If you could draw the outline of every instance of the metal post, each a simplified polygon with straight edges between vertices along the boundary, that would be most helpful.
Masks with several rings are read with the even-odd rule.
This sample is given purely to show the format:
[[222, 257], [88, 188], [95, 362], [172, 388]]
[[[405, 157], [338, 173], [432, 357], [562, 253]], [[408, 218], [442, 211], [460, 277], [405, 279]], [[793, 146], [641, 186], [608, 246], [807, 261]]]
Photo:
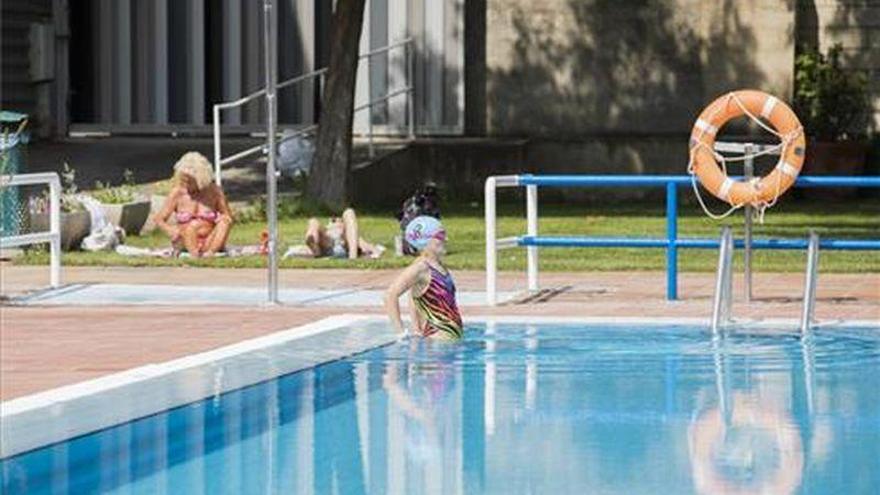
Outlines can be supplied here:
[[801, 328], [802, 336], [807, 336], [814, 318], [816, 290], [819, 250], [819, 235], [814, 231], [810, 231], [809, 238], [803, 302], [801, 321]]
[[495, 306], [496, 302], [497, 251], [496, 230], [496, 178], [490, 177], [486, 180], [485, 187], [485, 218], [486, 240], [486, 294], [488, 306]]
[[214, 144], [214, 157], [215, 179], [216, 186], [221, 186], [221, 155], [220, 132], [220, 109], [218, 105], [213, 105], [213, 122]]
[[717, 333], [713, 335], [712, 343], [713, 347], [713, 358], [715, 377], [716, 392], [718, 396], [719, 409], [723, 420], [726, 426], [730, 424], [731, 417], [731, 413], [728, 400], [730, 387], [726, 369], [724, 356], [721, 349], [721, 335]]
[[493, 320], [486, 321], [485, 340], [485, 349], [484, 398], [484, 410], [482, 423], [485, 425], [485, 433], [488, 435], [494, 435], [496, 422], [496, 399], [497, 371], [497, 358], [496, 354], [499, 339], [496, 337], [497, 331], [497, 322]]
[[[745, 217], [744, 222], [744, 284], [745, 298], [746, 302], [751, 302], [752, 298], [752, 265], [751, 261], [752, 249], [752, 230], [753, 208], [749, 203], [744, 208], [744, 213]], [[744, 146], [744, 153], [746, 157], [744, 161], [744, 176], [746, 181], [752, 180], [754, 174], [754, 164], [752, 156], [755, 150], [754, 143], [746, 143]]]
[[812, 340], [807, 333], [801, 340], [802, 356], [804, 371], [804, 378], [807, 406], [807, 410], [811, 420], [813, 419], [813, 415], [815, 408], [814, 381], [814, 372], [815, 364]]
[[[527, 235], [534, 237], [538, 235], [538, 190], [536, 185], [526, 185]], [[527, 287], [530, 292], [537, 292], [539, 288], [538, 281], [538, 247], [530, 245], [527, 248]]]
[[677, 189], [676, 184], [669, 181], [666, 185], [666, 206], [667, 244], [667, 290], [666, 292], [667, 300], [677, 300]]
[[375, 154], [373, 140], [373, 107], [372, 100], [373, 102], [372, 89], [372, 75], [371, 70], [372, 52], [369, 52], [366, 58], [367, 66], [366, 73], [367, 71], [367, 101], [370, 102], [367, 107], [368, 133], [368, 156], [372, 159]]
[[60, 209], [61, 191], [60, 181], [56, 175], [49, 183], [50, 191], [50, 232], [52, 236], [50, 243], [50, 286], [55, 288], [61, 285], [61, 254], [62, 256], [61, 246]]
[[407, 110], [408, 128], [409, 139], [415, 139], [414, 93], [413, 64], [414, 64], [414, 40], [410, 40], [408, 43], [406, 48], [407, 52], [407, 66], [406, 70], [407, 74], [407, 83], [409, 88], [408, 97], [408, 106]]
[[267, 166], [266, 170], [267, 192], [267, 217], [269, 233], [268, 246], [269, 267], [268, 280], [268, 303], [273, 304], [278, 303], [277, 217], [277, 178], [275, 166], [276, 154], [277, 103], [276, 98], [276, 13], [274, 7], [274, 0], [264, 0], [264, 39], [267, 116]]
[[730, 272], [730, 267], [732, 260], [732, 252], [733, 248], [732, 233], [730, 226], [723, 227], [720, 243], [718, 264], [716, 276], [716, 283], [713, 301], [713, 310], [712, 315], [711, 328], [713, 335], [717, 336], [721, 326], [722, 322], [726, 321], [729, 315], [730, 283], [731, 283]]

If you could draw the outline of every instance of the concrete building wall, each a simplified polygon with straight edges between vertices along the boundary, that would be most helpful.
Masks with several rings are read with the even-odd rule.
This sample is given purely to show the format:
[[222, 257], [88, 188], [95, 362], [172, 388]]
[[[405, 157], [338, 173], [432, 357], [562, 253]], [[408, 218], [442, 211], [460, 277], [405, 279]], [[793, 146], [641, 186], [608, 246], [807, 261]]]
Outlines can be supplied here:
[[680, 134], [688, 132], [698, 111], [724, 91], [748, 87], [761, 89], [788, 99], [792, 93], [795, 11], [790, 0], [654, 0], [639, 2], [592, 0], [487, 0], [486, 79], [487, 122], [489, 135], [524, 135], [571, 138], [598, 134]]

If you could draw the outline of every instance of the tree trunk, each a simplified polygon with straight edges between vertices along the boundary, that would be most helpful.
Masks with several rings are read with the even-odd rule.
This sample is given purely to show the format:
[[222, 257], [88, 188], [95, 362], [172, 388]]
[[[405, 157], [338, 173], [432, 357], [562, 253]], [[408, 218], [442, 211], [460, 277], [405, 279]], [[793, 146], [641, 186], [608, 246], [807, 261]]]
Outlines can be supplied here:
[[314, 160], [308, 182], [308, 196], [332, 210], [342, 210], [348, 200], [350, 189], [350, 166], [354, 97], [359, 51], [359, 45], [366, 0], [338, 0], [332, 16], [330, 30], [330, 56], [321, 108]]

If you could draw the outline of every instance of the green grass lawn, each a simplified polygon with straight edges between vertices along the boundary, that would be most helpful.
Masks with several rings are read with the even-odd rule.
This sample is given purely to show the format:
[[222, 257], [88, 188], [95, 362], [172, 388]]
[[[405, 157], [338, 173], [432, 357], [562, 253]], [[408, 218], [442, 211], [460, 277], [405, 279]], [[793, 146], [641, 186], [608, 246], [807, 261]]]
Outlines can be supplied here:
[[[824, 237], [851, 238], [880, 238], [880, 200], [873, 199], [858, 201], [787, 201], [767, 212], [764, 225], [755, 224], [755, 238], [770, 237], [804, 238], [809, 228], [814, 228]], [[656, 203], [620, 206], [545, 205], [541, 207], [539, 230], [540, 234], [665, 237], [665, 220], [662, 200]], [[552, 271], [662, 270], [665, 266], [665, 251], [661, 249], [590, 248], [586, 249], [543, 248], [540, 252], [540, 269]], [[454, 269], [484, 270], [484, 227], [482, 205], [446, 205], [444, 209], [444, 222], [449, 234], [449, 266]], [[393, 236], [398, 233], [396, 221], [389, 212], [364, 212], [359, 215], [363, 234], [369, 241], [383, 243], [389, 250], [382, 259], [353, 261], [333, 259], [289, 259], [280, 261], [281, 268], [353, 268], [366, 269], [397, 268], [405, 266], [412, 259], [393, 257]], [[264, 257], [220, 258], [202, 260], [182, 259], [130, 258], [111, 253], [70, 252], [64, 254], [63, 265], [134, 266], [166, 266], [265, 267], [266, 261]], [[717, 237], [721, 226], [730, 223], [738, 234], [742, 231], [742, 214], [737, 214], [721, 222], [706, 218], [698, 206], [687, 204], [679, 206], [679, 237]], [[824, 251], [819, 259], [822, 272], [880, 272], [880, 252]], [[762, 251], [753, 256], [755, 270], [766, 272], [802, 272], [806, 255], [801, 251]], [[499, 205], [499, 237], [521, 234], [525, 231], [524, 208], [520, 203]], [[715, 250], [688, 249], [679, 251], [679, 266], [682, 271], [713, 271], [718, 256]], [[307, 219], [307, 215], [286, 215], [279, 222], [282, 253], [288, 245], [300, 243]], [[235, 224], [230, 244], [255, 244], [266, 224], [252, 221]], [[525, 270], [525, 249], [511, 249], [499, 252], [499, 268], [503, 270]], [[133, 246], [167, 247], [167, 238], [158, 231], [150, 235], [130, 238], [126, 241]], [[21, 264], [44, 264], [49, 261], [46, 252], [31, 252], [15, 261]], [[741, 252], [736, 257], [741, 263]]]

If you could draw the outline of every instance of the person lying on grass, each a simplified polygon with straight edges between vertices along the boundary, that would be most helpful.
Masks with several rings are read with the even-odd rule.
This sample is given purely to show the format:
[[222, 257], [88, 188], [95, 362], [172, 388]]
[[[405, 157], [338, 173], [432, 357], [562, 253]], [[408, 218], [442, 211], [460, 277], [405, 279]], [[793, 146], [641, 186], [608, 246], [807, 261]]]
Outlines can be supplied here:
[[[211, 164], [203, 155], [197, 152], [188, 152], [181, 157], [174, 167], [174, 186], [154, 220], [157, 226], [169, 236], [176, 253], [184, 250], [194, 257], [212, 256], [224, 250], [233, 222], [233, 217], [226, 198], [221, 188], [215, 184]], [[173, 215], [176, 221], [172, 223], [168, 219]]]
[[399, 299], [405, 292], [410, 291], [412, 325], [415, 329], [413, 333], [425, 338], [444, 340], [457, 340], [463, 337], [463, 324], [456, 300], [456, 288], [450, 272], [443, 264], [443, 258], [446, 254], [446, 233], [440, 221], [435, 218], [427, 216], [420, 216], [412, 220], [407, 226], [405, 232], [406, 241], [420, 253], [419, 257], [397, 277], [386, 292], [384, 301], [385, 309], [395, 329], [403, 335], [410, 335], [402, 320]]
[[357, 259], [360, 255], [378, 259], [384, 251], [384, 246], [370, 243], [360, 236], [357, 217], [354, 209], [348, 208], [343, 213], [341, 217], [332, 217], [325, 227], [317, 218], [309, 218], [305, 234], [305, 242], [312, 257], [327, 257]]

